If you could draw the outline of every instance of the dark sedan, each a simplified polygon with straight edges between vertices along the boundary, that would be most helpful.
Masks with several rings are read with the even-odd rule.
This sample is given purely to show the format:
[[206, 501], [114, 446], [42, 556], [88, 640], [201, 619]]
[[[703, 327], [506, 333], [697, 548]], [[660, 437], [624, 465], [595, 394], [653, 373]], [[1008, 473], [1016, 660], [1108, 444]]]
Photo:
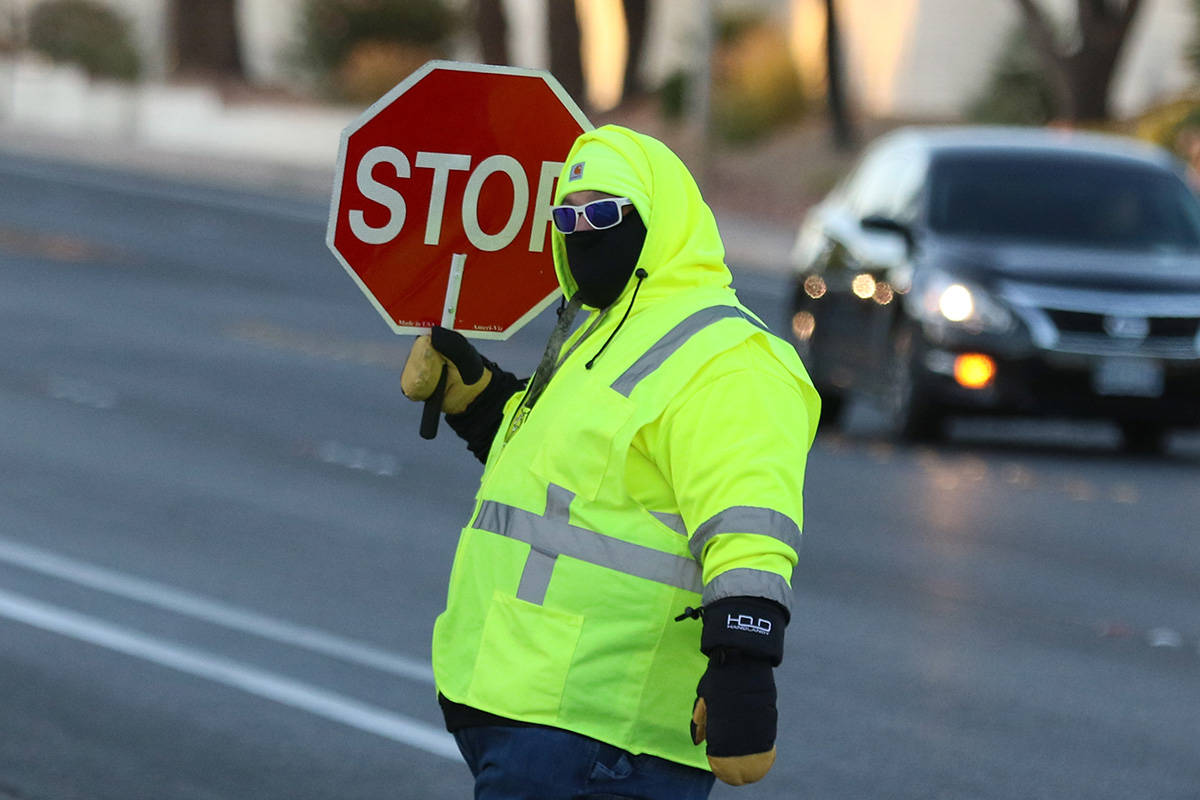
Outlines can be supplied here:
[[910, 128], [891, 133], [870, 146], [855, 168], [804, 220], [794, 253], [796, 276], [792, 325], [794, 340], [824, 398], [824, 422], [835, 421], [849, 392], [878, 398], [897, 435], [910, 440], [937, 439], [950, 415], [993, 414], [1103, 418], [1117, 422], [1129, 450], [1158, 451], [1171, 428], [1200, 426], [1200, 207], [1177, 161], [1162, 150], [1118, 137], [1034, 129]]

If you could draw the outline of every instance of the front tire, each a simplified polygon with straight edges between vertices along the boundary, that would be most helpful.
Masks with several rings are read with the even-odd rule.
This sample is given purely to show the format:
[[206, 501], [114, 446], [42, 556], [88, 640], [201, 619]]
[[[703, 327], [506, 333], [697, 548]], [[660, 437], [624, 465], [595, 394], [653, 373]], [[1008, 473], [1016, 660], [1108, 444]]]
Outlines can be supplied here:
[[840, 427], [844, 417], [846, 402], [844, 394], [828, 388], [816, 387], [821, 400], [821, 407], [819, 423], [819, 429], [832, 430]]
[[[845, 413], [846, 399], [844, 390], [836, 390], [826, 382], [829, 370], [823, 368], [823, 361], [818, 355], [819, 346], [814, 349], [817, 321], [812, 306], [805, 296], [802, 286], [798, 282], [792, 307], [792, 340], [797, 353], [805, 367], [821, 399], [821, 408], [819, 424], [819, 430], [830, 431], [840, 427]], [[798, 335], [795, 325], [795, 319], [802, 311], [812, 315], [811, 322], [813, 329], [804, 337]]]
[[1167, 445], [1168, 429], [1158, 422], [1139, 420], [1122, 420], [1118, 422], [1121, 432], [1121, 448], [1123, 452], [1141, 455], [1160, 455], [1164, 453]]
[[942, 411], [922, 387], [918, 378], [918, 350], [916, 333], [912, 327], [906, 325], [898, 328], [893, 333], [891, 343], [891, 356], [888, 364], [882, 404], [889, 431], [894, 439], [907, 442], [933, 442], [943, 438], [945, 431], [945, 418]]

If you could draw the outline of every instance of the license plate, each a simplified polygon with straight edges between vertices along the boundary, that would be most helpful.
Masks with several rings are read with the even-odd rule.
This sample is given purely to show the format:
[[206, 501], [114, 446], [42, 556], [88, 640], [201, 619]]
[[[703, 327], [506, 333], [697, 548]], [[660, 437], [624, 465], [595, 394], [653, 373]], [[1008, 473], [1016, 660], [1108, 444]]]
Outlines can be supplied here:
[[1156, 360], [1130, 357], [1105, 358], [1096, 364], [1093, 374], [1093, 388], [1097, 394], [1111, 396], [1146, 397], [1159, 397], [1163, 394], [1164, 384], [1164, 374], [1162, 364]]

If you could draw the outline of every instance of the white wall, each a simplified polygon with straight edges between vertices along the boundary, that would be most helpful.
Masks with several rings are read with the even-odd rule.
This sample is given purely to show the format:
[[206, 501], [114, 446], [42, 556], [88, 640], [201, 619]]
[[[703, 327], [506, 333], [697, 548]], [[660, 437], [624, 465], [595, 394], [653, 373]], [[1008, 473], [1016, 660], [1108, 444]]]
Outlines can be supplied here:
[[[983, 87], [1010, 32], [1022, 21], [1015, 2], [1006, 0], [841, 0], [840, 11], [850, 93], [859, 107], [874, 117], [956, 118]], [[1196, 23], [1191, 0], [1145, 0], [1125, 47], [1113, 87], [1113, 112], [1118, 116], [1131, 116], [1155, 102], [1180, 94], [1196, 82], [1183, 57]], [[823, 38], [811, 28], [824, 25], [822, 0], [791, 0], [795, 41], [803, 63], [820, 62], [813, 51], [823, 47]], [[1050, 15], [1067, 20], [1074, 14], [1075, 0], [1038, 0]]]
[[297, 22], [302, 0], [241, 0], [238, 4], [238, 21], [242, 38], [242, 55], [248, 78], [256, 82], [267, 84], [283, 84], [288, 82], [291, 73], [287, 63], [289, 51], [297, 44]]
[[986, 83], [1001, 47], [1019, 19], [1013, 0], [920, 0], [915, 9], [909, 37], [898, 60], [896, 74], [889, 93], [881, 99], [881, 109], [888, 115], [939, 118], [957, 116]]
[[1187, 63], [1185, 54], [1200, 21], [1191, 0], [1145, 0], [1121, 58], [1111, 97], [1113, 113], [1120, 117], [1134, 115], [1147, 106], [1175, 97], [1197, 84], [1197, 78]]
[[507, 16], [508, 28], [508, 44], [509, 56], [515, 66], [539, 69], [547, 67], [549, 62], [549, 55], [547, 33], [548, 27], [545, 3], [555, 0], [504, 0], [504, 5]]

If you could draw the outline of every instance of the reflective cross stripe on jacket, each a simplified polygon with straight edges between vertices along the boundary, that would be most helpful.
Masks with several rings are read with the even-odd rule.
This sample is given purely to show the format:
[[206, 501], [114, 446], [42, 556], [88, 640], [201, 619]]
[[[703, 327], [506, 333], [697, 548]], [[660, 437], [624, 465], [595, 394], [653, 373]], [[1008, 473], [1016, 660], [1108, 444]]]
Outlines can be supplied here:
[[716, 536], [725, 533], [750, 533], [776, 538], [798, 551], [801, 531], [793, 520], [771, 509], [751, 507], [735, 507], [719, 513], [698, 527], [689, 544], [693, 558], [686, 558], [570, 524], [568, 511], [575, 495], [563, 487], [550, 484], [547, 495], [546, 514], [540, 515], [494, 501], [483, 501], [473, 527], [524, 542], [532, 547], [515, 596], [528, 602], [541, 603], [557, 557], [563, 555], [630, 575], [704, 595], [704, 605], [727, 596], [748, 595], [769, 598], [789, 608], [791, 591], [785, 580], [777, 574], [753, 569], [733, 569], [719, 575], [707, 586], [702, 586], [700, 566], [705, 546]]
[[536, 603], [541, 603], [557, 556], [564, 555], [620, 572], [697, 593], [702, 591], [699, 565], [696, 561], [572, 525], [568, 523], [569, 507], [574, 495], [566, 489], [552, 484], [549, 488], [546, 514], [541, 516], [493, 501], [484, 501], [473, 527], [525, 542], [532, 547], [517, 594], [520, 599]]

